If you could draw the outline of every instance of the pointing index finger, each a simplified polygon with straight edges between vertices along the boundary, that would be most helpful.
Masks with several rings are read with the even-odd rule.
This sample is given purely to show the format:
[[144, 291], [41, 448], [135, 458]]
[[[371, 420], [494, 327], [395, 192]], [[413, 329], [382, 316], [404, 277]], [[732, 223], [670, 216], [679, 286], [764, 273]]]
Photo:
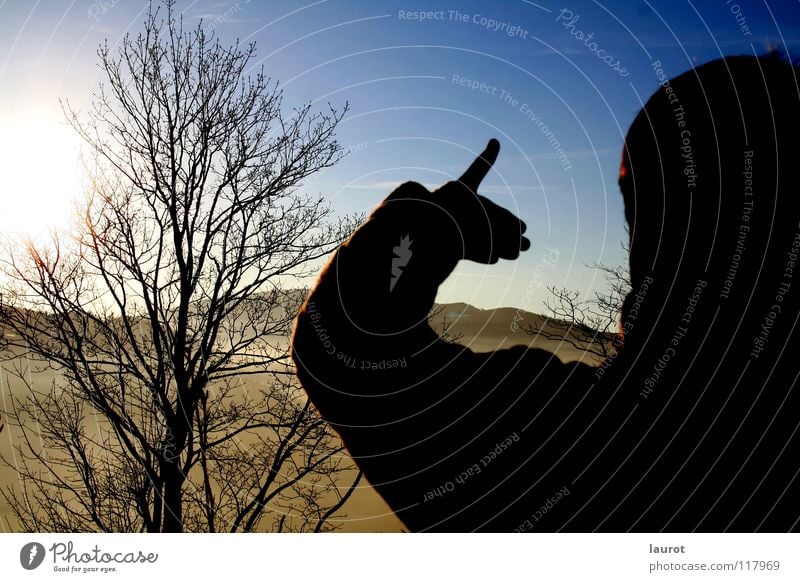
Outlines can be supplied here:
[[484, 151], [477, 157], [466, 171], [462, 175], [459, 180], [463, 184], [470, 188], [473, 192], [477, 191], [479, 185], [491, 169], [497, 158], [499, 153], [500, 145], [499, 141], [493, 138], [488, 143]]

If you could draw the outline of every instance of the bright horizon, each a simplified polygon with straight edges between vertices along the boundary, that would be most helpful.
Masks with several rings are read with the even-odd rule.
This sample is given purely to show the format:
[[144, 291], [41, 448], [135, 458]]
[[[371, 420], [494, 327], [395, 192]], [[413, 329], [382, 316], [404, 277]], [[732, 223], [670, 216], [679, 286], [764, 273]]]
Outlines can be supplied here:
[[[547, 285], [565, 285], [588, 294], [603, 288], [602, 279], [587, 263], [619, 264], [624, 257], [620, 244], [626, 237], [616, 174], [625, 132], [641, 105], [659, 85], [659, 68], [669, 77], [722, 55], [760, 53], [779, 45], [791, 59], [800, 45], [800, 17], [794, 3], [766, 3], [759, 6], [725, 1], [675, 2], [666, 7], [648, 3], [578, 1], [566, 8], [561, 4], [520, 0], [492, 7], [473, 0], [458, 3], [426, 2], [423, 15], [418, 3], [392, 1], [358, 2], [324, 0], [302, 4], [285, 0], [263, 4], [246, 1], [181, 0], [176, 6], [190, 28], [200, 19], [227, 44], [257, 42], [256, 64], [284, 87], [286, 108], [310, 100], [317, 108], [351, 106], [337, 133], [348, 155], [337, 166], [316, 175], [304, 185], [307, 193], [324, 195], [337, 213], [368, 212], [399, 184], [410, 179], [432, 187], [459, 175], [492, 136], [502, 143], [499, 160], [480, 191], [526, 220], [533, 248], [516, 261], [491, 266], [463, 263], [443, 286], [437, 299], [441, 303], [465, 302], [480, 308], [512, 307], [542, 313]], [[58, 6], [9, 0], [0, 3], [0, 189], [3, 203], [0, 231], [40, 234], [50, 226], [68, 227], [72, 199], [80, 191], [76, 138], [65, 125], [59, 98], [84, 110], [99, 79], [95, 49], [106, 37], [113, 48], [125, 33], [140, 31], [147, 2], [75, 2]], [[287, 287], [313, 284], [309, 280], [285, 282]]]

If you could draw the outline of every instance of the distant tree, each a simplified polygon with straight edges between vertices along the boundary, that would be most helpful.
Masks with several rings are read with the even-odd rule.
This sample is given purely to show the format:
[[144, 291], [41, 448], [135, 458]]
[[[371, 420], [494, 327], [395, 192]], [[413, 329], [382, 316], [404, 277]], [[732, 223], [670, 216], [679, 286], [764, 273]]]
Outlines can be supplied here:
[[457, 321], [457, 319], [444, 312], [444, 305], [438, 304], [434, 304], [427, 318], [432, 329], [437, 332], [441, 339], [449, 343], [459, 343], [464, 336], [463, 332], [455, 332], [451, 330]]
[[544, 302], [548, 312], [546, 324], [539, 327], [529, 325], [523, 328], [526, 333], [548, 340], [562, 342], [584, 352], [598, 363], [613, 355], [619, 344], [619, 327], [620, 315], [624, 299], [630, 290], [630, 278], [626, 265], [611, 266], [595, 263], [589, 267], [601, 271], [605, 280], [607, 289], [603, 291], [595, 291], [592, 296], [584, 299], [582, 292], [564, 287], [551, 286], [547, 288], [550, 295]]
[[[246, 75], [255, 47], [224, 46], [201, 25], [187, 32], [168, 1], [163, 15], [151, 6], [141, 35], [125, 37], [113, 53], [106, 42], [97, 52], [105, 79], [85, 116], [64, 104], [66, 118], [88, 147], [91, 182], [73, 230], [53, 234], [46, 242], [9, 242], [1, 260], [5, 283], [0, 321], [6, 332], [4, 359], [27, 391], [13, 398], [5, 414], [16, 445], [13, 456], [4, 460], [21, 478], [2, 493], [25, 531], [318, 531], [331, 528], [330, 520], [348, 498], [360, 477], [337, 437], [312, 408], [289, 368], [287, 333], [304, 294], [283, 290], [285, 282], [317, 270], [317, 260], [331, 252], [355, 227], [355, 218], [334, 219], [324, 200], [297, 193], [303, 179], [336, 163], [344, 153], [333, 134], [345, 111], [314, 112], [308, 103], [285, 113], [280, 89], [261, 72]], [[58, 372], [51, 386], [41, 387], [31, 380], [31, 371], [49, 366]]]

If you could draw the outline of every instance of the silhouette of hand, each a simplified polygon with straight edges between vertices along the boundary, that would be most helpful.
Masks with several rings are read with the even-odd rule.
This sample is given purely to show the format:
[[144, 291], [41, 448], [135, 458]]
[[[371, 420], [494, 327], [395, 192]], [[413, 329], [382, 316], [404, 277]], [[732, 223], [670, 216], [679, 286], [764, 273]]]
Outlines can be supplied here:
[[500, 145], [496, 139], [491, 139], [482, 154], [478, 156], [459, 179], [445, 184], [433, 193], [433, 200], [451, 217], [461, 239], [463, 259], [486, 264], [494, 264], [500, 259], [516, 259], [522, 251], [529, 249], [531, 245], [530, 240], [522, 235], [526, 230], [526, 224], [509, 211], [477, 193], [479, 185], [491, 169], [498, 156]]

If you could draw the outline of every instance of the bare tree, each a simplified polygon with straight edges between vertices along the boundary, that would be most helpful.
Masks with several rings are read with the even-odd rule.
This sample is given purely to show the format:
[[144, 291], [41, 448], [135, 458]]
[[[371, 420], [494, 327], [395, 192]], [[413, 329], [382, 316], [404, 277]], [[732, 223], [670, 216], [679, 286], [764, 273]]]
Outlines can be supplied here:
[[[289, 367], [287, 334], [304, 294], [284, 290], [285, 283], [318, 269], [318, 260], [333, 250], [355, 227], [356, 217], [335, 219], [322, 199], [297, 193], [303, 179], [336, 163], [344, 153], [333, 134], [345, 111], [313, 112], [310, 103], [285, 112], [280, 89], [260, 72], [248, 75], [254, 45], [225, 47], [201, 25], [187, 32], [167, 1], [165, 14], [150, 8], [142, 34], [125, 37], [113, 54], [106, 42], [97, 52], [105, 79], [85, 116], [64, 104], [67, 119], [89, 147], [91, 182], [73, 230], [53, 234], [46, 243], [9, 243], [1, 263], [7, 282], [0, 321], [7, 331], [5, 356], [28, 395], [15, 397], [5, 416], [17, 443], [14, 460], [4, 459], [20, 475], [19, 484], [3, 494], [24, 529], [35, 531], [180, 531], [323, 530], [361, 478], [336, 436], [310, 406]], [[33, 383], [31, 373], [44, 367], [56, 369], [56, 381], [45, 389]]]
[[434, 304], [427, 317], [429, 324], [438, 334], [441, 339], [449, 343], [459, 343], [464, 336], [463, 332], [455, 332], [451, 330], [457, 321], [457, 319], [444, 312], [445, 306], [440, 304]]
[[594, 292], [590, 298], [582, 298], [583, 292], [562, 287], [551, 286], [547, 288], [550, 295], [544, 302], [549, 314], [546, 323], [540, 327], [530, 326], [524, 328], [527, 333], [549, 340], [563, 342], [594, 357], [596, 361], [600, 362], [613, 355], [619, 344], [619, 319], [623, 302], [630, 289], [630, 280], [627, 267], [623, 265], [611, 266], [595, 263], [589, 267], [599, 270], [603, 275], [607, 285], [607, 290]]

